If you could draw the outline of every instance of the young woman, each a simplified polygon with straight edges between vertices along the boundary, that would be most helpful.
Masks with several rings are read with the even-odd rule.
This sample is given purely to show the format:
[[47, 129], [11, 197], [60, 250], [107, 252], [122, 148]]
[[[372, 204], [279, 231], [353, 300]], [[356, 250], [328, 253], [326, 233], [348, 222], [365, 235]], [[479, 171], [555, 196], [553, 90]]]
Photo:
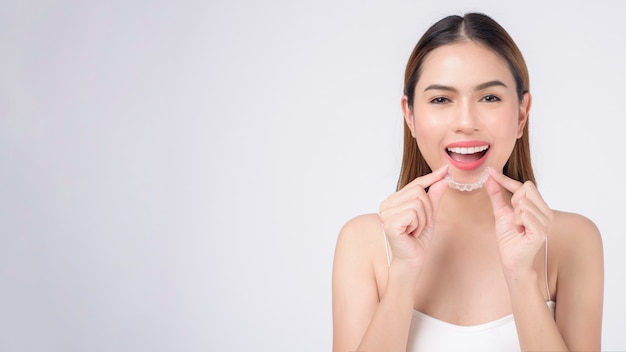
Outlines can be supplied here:
[[449, 16], [434, 24], [418, 42], [408, 61], [401, 104], [405, 122], [404, 152], [397, 192], [382, 202], [379, 213], [359, 216], [349, 221], [340, 232], [336, 248], [333, 272], [334, 351], [531, 351], [600, 350], [603, 295], [603, 252], [600, 234], [592, 221], [580, 215], [550, 209], [537, 190], [530, 160], [528, 120], [531, 103], [527, 68], [519, 50], [506, 31], [487, 15], [472, 13], [464, 16]]

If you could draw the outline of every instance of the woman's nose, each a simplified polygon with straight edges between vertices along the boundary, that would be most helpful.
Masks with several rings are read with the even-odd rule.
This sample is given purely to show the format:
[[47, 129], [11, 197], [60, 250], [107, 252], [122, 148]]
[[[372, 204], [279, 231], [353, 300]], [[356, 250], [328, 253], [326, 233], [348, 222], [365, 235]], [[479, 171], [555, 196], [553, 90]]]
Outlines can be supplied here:
[[458, 105], [454, 120], [454, 128], [455, 132], [462, 133], [472, 133], [478, 130], [478, 121], [475, 111], [469, 103], [464, 103]]

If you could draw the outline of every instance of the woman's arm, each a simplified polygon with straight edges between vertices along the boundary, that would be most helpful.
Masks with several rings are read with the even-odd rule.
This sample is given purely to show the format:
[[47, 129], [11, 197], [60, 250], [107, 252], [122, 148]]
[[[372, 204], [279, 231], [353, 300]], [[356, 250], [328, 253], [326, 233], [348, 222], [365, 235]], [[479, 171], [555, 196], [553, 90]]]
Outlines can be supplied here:
[[408, 278], [413, 277], [415, 273], [406, 272], [400, 265], [394, 264], [390, 267], [386, 291], [379, 301], [377, 285], [374, 269], [374, 259], [385, 246], [379, 218], [374, 214], [356, 218], [347, 223], [340, 233], [337, 243], [333, 268], [333, 348], [334, 352], [359, 351], [405, 351], [413, 306], [413, 290], [414, 286]]
[[586, 218], [574, 214], [556, 213], [551, 238], [553, 250], [551, 258], [557, 267], [556, 311], [554, 319], [549, 313], [541, 293], [537, 288], [536, 275], [509, 281], [513, 309], [522, 351], [601, 351], [601, 331], [603, 296], [603, 252], [600, 234], [594, 224]]
[[556, 257], [558, 269], [556, 295], [556, 321], [559, 330], [570, 350], [577, 351], [599, 351], [601, 347], [601, 339], [604, 281], [604, 268], [603, 247], [600, 233], [594, 223], [582, 216], [569, 213], [558, 213], [555, 219], [555, 231], [559, 237]]
[[[415, 285], [434, 232], [434, 217], [437, 213], [439, 201], [447, 188], [447, 182], [443, 179], [447, 171], [445, 167], [434, 172], [416, 179], [381, 203], [379, 215], [370, 215], [354, 219], [342, 229], [337, 243], [333, 273], [333, 296], [334, 348], [335, 352], [353, 351], [357, 349], [361, 351], [405, 351], [409, 332], [414, 301]], [[389, 240], [389, 246], [393, 255], [388, 271], [387, 285], [379, 300], [379, 295], [374, 268], [374, 261], [376, 249], [384, 248], [383, 228]]]
[[529, 271], [528, 275], [520, 275], [514, 278], [509, 278], [507, 282], [510, 294], [513, 313], [519, 338], [520, 346], [522, 351], [569, 351], [568, 347], [559, 330], [542, 294], [538, 288], [537, 283], [537, 274]]
[[[492, 170], [486, 186], [493, 204], [498, 244], [503, 270], [508, 286], [521, 348], [524, 351], [538, 351], [599, 350], [602, 308], [603, 284], [603, 260], [601, 239], [598, 230], [592, 222], [579, 215], [552, 211], [545, 203], [532, 182], [520, 183]], [[550, 315], [541, 291], [537, 288], [537, 274], [532, 263], [546, 237], [552, 245], [551, 266], [557, 268], [556, 313], [554, 318]], [[500, 186], [511, 192], [510, 202]]]

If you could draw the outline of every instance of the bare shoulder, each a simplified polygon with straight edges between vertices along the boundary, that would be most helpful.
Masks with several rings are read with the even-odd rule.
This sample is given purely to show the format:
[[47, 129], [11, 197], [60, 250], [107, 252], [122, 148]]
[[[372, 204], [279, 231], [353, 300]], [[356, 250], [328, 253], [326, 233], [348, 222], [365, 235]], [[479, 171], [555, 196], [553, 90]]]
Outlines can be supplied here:
[[337, 242], [337, 250], [343, 249], [357, 252], [363, 254], [373, 255], [380, 248], [383, 234], [380, 220], [377, 214], [373, 213], [356, 216], [349, 220], [342, 228], [339, 234]]
[[379, 290], [377, 282], [375, 262], [380, 262], [380, 252], [384, 252], [384, 240], [381, 223], [377, 214], [364, 214], [351, 219], [341, 229], [337, 241], [333, 266], [332, 290], [333, 302], [333, 343], [335, 351], [355, 350], [362, 339], [379, 302]]
[[588, 218], [582, 215], [576, 213], [560, 211], [553, 211], [554, 216], [553, 229], [559, 237], [564, 237], [569, 240], [592, 241], [600, 240], [600, 233], [594, 222]]
[[600, 232], [594, 222], [582, 215], [567, 212], [555, 211], [553, 219], [553, 226], [548, 236], [552, 266], [555, 291], [553, 296], [557, 302], [555, 318], [560, 331], [568, 346], [574, 350], [599, 350], [601, 342], [601, 335], [604, 281], [604, 268], [603, 247]]
[[550, 234], [550, 241], [556, 243], [560, 258], [567, 261], [593, 257], [602, 258], [602, 241], [600, 231], [594, 222], [585, 216], [575, 213], [560, 211], [553, 211], [554, 217], [552, 230]]

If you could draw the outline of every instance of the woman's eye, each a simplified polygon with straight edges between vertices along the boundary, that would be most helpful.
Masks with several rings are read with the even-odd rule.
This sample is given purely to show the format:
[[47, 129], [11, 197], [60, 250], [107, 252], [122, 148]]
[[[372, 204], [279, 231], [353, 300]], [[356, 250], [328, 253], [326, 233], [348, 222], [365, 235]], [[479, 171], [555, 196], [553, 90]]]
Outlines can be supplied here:
[[443, 97], [437, 97], [433, 99], [432, 98], [431, 103], [436, 104], [443, 104], [449, 102], [449, 100], [447, 98]]
[[484, 97], [483, 96], [483, 100], [487, 102], [495, 102], [500, 101], [500, 98], [494, 95], [488, 95]]

